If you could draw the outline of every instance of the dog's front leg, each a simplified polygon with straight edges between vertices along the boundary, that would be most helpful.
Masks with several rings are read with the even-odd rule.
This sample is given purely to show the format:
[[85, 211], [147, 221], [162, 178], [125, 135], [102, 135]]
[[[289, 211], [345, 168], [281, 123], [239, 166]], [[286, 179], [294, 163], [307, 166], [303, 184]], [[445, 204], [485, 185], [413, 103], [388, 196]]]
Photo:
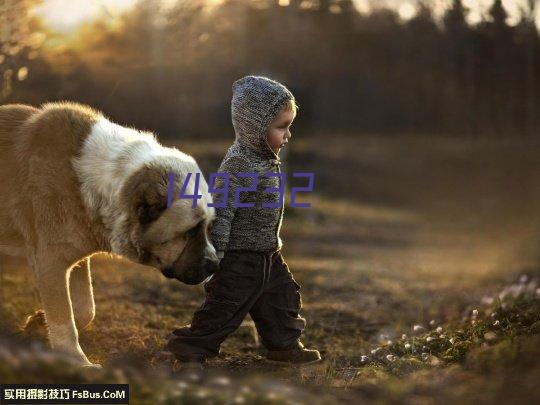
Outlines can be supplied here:
[[69, 264], [60, 261], [41, 258], [35, 261], [35, 267], [34, 271], [37, 279], [37, 283], [44, 311], [49, 333], [49, 340], [53, 348], [64, 351], [75, 357], [80, 364], [84, 366], [94, 366], [87, 358], [79, 345], [78, 334], [75, 323], [68, 285], [68, 274]]
[[73, 311], [76, 325], [79, 331], [85, 328], [93, 321], [95, 314], [95, 306], [90, 269], [90, 258], [89, 256], [72, 268], [69, 278], [70, 292], [70, 296], [73, 307]]

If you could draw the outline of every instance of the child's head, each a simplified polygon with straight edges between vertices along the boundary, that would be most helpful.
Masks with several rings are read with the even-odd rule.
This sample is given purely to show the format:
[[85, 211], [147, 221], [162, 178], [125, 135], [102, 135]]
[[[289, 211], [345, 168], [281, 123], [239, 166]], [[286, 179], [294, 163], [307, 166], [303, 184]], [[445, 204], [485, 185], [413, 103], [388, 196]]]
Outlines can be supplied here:
[[[251, 148], [266, 151], [272, 148], [275, 154], [281, 145], [290, 137], [289, 127], [296, 114], [297, 107], [294, 96], [285, 86], [278, 82], [262, 76], [246, 76], [232, 83], [233, 95], [231, 105], [232, 120], [235, 131], [236, 137]], [[274, 145], [270, 147], [270, 141]]]
[[296, 116], [297, 110], [297, 106], [294, 100], [288, 100], [282, 107], [267, 129], [266, 140], [273, 151], [278, 154], [282, 147], [286, 145], [291, 137], [290, 128], [291, 125]]

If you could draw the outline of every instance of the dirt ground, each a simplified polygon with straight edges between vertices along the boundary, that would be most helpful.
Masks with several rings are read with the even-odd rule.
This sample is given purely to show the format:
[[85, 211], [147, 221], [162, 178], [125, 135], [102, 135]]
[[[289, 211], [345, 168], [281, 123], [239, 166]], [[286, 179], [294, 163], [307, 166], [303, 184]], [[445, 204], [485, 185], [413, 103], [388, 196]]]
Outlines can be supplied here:
[[[540, 398], [533, 376], [540, 376], [538, 357], [531, 363], [531, 353], [537, 353], [538, 324], [525, 337], [503, 334], [492, 347], [519, 343], [510, 362], [504, 353], [487, 364], [478, 361], [474, 353], [492, 350], [481, 342], [470, 349], [467, 359], [399, 373], [383, 364], [363, 361], [361, 355], [371, 356], [371, 350], [410, 335], [414, 324], [427, 328], [459, 322], [516, 280], [537, 280], [539, 275], [540, 219], [540, 144], [522, 140], [453, 139], [419, 136], [378, 137], [374, 135], [348, 136], [331, 134], [309, 139], [293, 139], [284, 157], [291, 185], [301, 185], [300, 179], [292, 179], [291, 172], [310, 171], [315, 173], [315, 192], [298, 197], [313, 206], [305, 209], [287, 207], [281, 234], [285, 244], [283, 255], [301, 288], [304, 317], [308, 320], [303, 342], [320, 350], [325, 361], [315, 366], [300, 369], [271, 365], [265, 362], [250, 320], [224, 343], [219, 357], [209, 362], [209, 370], [239, 378], [257, 375], [299, 391], [298, 402], [312, 402], [327, 395], [334, 401], [432, 403], [441, 401], [518, 403]], [[91, 327], [81, 333], [81, 345], [90, 359], [109, 367], [121, 367], [122, 360], [135, 357], [153, 370], [170, 370], [174, 359], [163, 349], [166, 337], [174, 328], [189, 323], [193, 312], [203, 300], [202, 286], [187, 286], [166, 279], [156, 270], [100, 254], [92, 259], [97, 315]], [[0, 327], [3, 335], [15, 334], [26, 316], [40, 308], [30, 269], [21, 260], [1, 256]], [[194, 156], [206, 173], [216, 170], [227, 143], [193, 141], [175, 145]]]

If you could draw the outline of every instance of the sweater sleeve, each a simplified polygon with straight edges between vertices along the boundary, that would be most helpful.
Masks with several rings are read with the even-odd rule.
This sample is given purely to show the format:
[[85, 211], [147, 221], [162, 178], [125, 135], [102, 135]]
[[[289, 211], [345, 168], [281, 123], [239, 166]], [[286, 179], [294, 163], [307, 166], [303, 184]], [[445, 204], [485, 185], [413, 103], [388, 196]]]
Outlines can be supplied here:
[[[236, 210], [235, 201], [235, 191], [238, 186], [246, 187], [251, 180], [249, 178], [237, 177], [237, 173], [242, 172], [249, 172], [249, 162], [242, 157], [234, 156], [223, 161], [219, 169], [219, 173], [228, 173], [229, 177], [229, 182], [225, 207], [215, 207], [216, 217], [210, 234], [213, 245], [217, 251], [225, 251], [229, 241], [229, 236], [231, 228], [231, 223], [235, 215]], [[224, 177], [220, 176], [214, 180], [214, 189], [223, 189], [225, 182]], [[223, 203], [224, 196], [223, 192], [214, 192], [212, 195], [214, 203]]]

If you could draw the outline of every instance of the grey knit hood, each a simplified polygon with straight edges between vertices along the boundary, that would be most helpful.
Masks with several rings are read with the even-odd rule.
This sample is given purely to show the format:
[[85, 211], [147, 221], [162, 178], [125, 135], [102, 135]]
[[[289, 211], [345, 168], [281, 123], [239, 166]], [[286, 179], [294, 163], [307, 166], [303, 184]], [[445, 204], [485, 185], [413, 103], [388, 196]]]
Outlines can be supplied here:
[[249, 75], [235, 81], [232, 86], [233, 94], [231, 105], [231, 109], [232, 121], [235, 132], [236, 141], [270, 158], [278, 158], [274, 151], [270, 147], [266, 139], [266, 132], [271, 122], [277, 115], [284, 104], [290, 100], [294, 100], [293, 94], [282, 84], [266, 77]]
[[[283, 242], [279, 235], [283, 217], [284, 204], [279, 202], [283, 196], [278, 192], [269, 192], [270, 189], [280, 190], [282, 186], [282, 175], [267, 175], [268, 172], [281, 173], [280, 167], [281, 161], [266, 140], [267, 129], [283, 105], [289, 100], [294, 100], [292, 93], [283, 85], [266, 77], [256, 76], [246, 76], [234, 82], [232, 86], [233, 92], [231, 107], [232, 119], [236, 138], [223, 159], [218, 172], [229, 174], [228, 193], [216, 191], [213, 195], [214, 202], [219, 203], [226, 202], [224, 207], [216, 207], [216, 217], [211, 232], [212, 242], [217, 251], [234, 250], [248, 250], [262, 252], [274, 252], [282, 248]], [[242, 202], [255, 203], [255, 206], [236, 209], [236, 190], [240, 187], [251, 187], [252, 179], [236, 174], [241, 173], [261, 173], [255, 189], [242, 193]], [[216, 177], [214, 184], [214, 190], [222, 190], [226, 185], [223, 177]], [[274, 207], [264, 207], [263, 202], [278, 204]]]

